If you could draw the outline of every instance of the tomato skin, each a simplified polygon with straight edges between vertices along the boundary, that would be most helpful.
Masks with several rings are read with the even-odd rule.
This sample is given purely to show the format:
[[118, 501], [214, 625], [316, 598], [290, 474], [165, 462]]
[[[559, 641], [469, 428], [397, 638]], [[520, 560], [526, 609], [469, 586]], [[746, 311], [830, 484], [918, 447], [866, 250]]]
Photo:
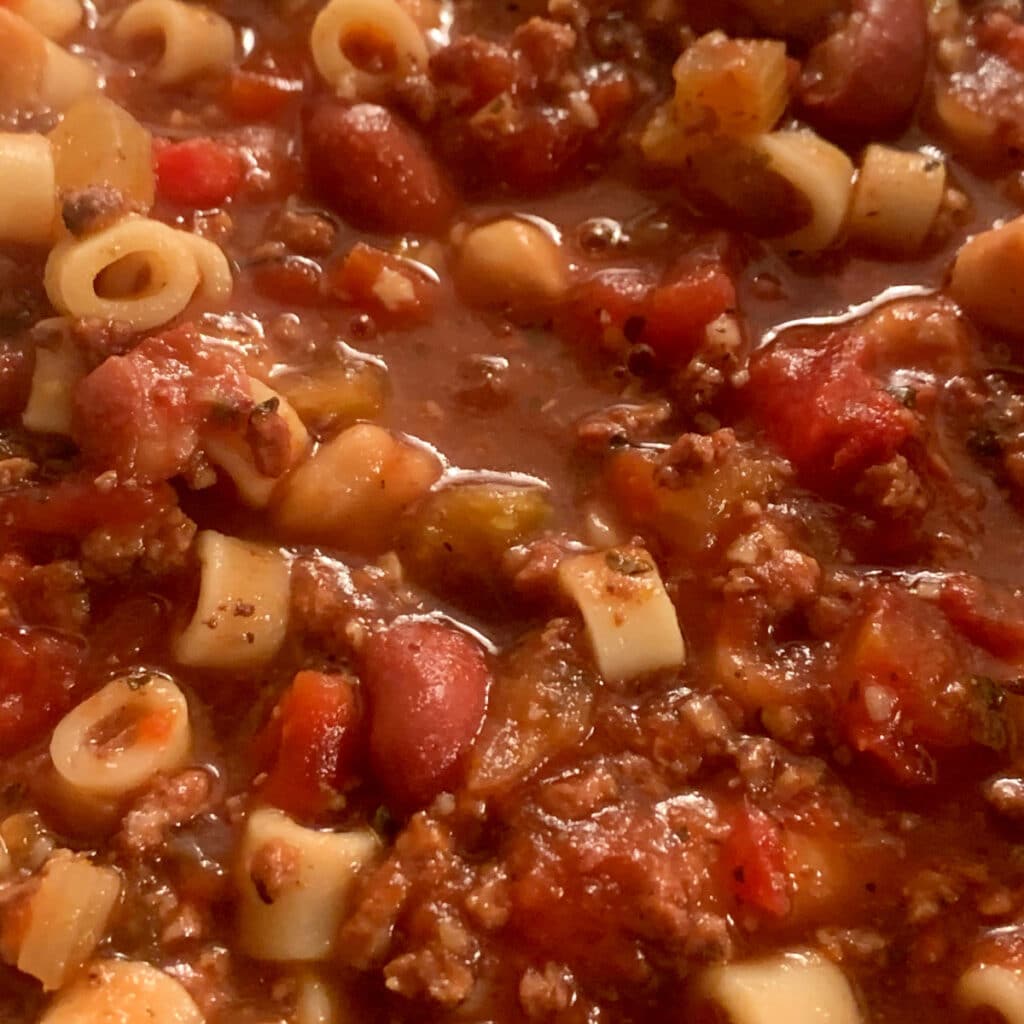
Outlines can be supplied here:
[[956, 574], [944, 580], [937, 604], [953, 626], [973, 643], [1000, 657], [1019, 658], [1024, 654], [1024, 596], [987, 584], [966, 574]]
[[[337, 297], [356, 306], [362, 311], [369, 313], [381, 329], [406, 328], [429, 322], [434, 310], [437, 286], [406, 261], [396, 256], [362, 243], [357, 243], [338, 265], [328, 273], [328, 288]], [[409, 293], [389, 298], [386, 292], [390, 282], [395, 282]]]
[[41, 738], [74, 704], [78, 678], [78, 670], [83, 657], [83, 648], [68, 638], [43, 629], [2, 629], [0, 633], [0, 755], [12, 754]]
[[648, 303], [643, 339], [663, 361], [672, 364], [685, 363], [700, 345], [704, 330], [710, 323], [736, 305], [736, 292], [731, 278], [721, 266], [714, 262], [689, 268], [653, 290]]
[[734, 895], [741, 901], [775, 917], [785, 916], [790, 910], [785, 852], [780, 829], [766, 813], [746, 800], [732, 814], [732, 829], [723, 845], [720, 862], [726, 873]]
[[364, 679], [370, 702], [370, 757], [376, 776], [393, 802], [403, 810], [424, 806], [439, 793], [456, 785], [461, 775], [464, 759], [482, 724], [491, 677], [480, 646], [455, 628], [430, 620], [399, 620], [369, 639], [364, 650]]
[[178, 142], [158, 142], [154, 147], [154, 159], [158, 193], [163, 199], [179, 205], [202, 209], [216, 206], [230, 198], [238, 191], [245, 173], [241, 154], [233, 147], [209, 138], [193, 138]]
[[288, 689], [280, 699], [270, 720], [256, 740], [257, 761], [271, 762], [258, 789], [263, 799], [293, 815], [306, 818], [316, 817], [329, 809], [352, 771], [358, 750], [359, 706], [354, 688], [345, 677], [306, 670], [297, 673]]

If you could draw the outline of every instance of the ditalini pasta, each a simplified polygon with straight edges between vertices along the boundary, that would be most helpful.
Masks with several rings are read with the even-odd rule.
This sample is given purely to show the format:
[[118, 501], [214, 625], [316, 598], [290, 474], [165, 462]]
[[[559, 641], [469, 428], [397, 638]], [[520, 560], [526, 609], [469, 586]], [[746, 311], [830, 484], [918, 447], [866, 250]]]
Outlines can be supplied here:
[[84, 238], [68, 238], [56, 244], [47, 261], [44, 280], [49, 300], [63, 314], [78, 317], [91, 317], [124, 322], [141, 331], [172, 321], [197, 296], [212, 302], [222, 301], [230, 295], [233, 283], [230, 266], [218, 245], [208, 240], [145, 217], [130, 215], [110, 226]]
[[37, 244], [46, 244], [53, 238], [57, 223], [56, 189], [53, 152], [49, 141], [42, 135], [30, 133], [0, 133], [0, 240]]
[[694, 984], [693, 997], [695, 1003], [709, 1004], [724, 1014], [731, 1024], [777, 1024], [780, 1020], [792, 1024], [861, 1024], [861, 1015], [849, 982], [837, 966], [816, 953], [793, 952], [770, 957], [764, 960], [710, 967], [703, 971]]
[[116, 870], [93, 864], [83, 857], [60, 850], [44, 867], [38, 888], [32, 893], [27, 906], [26, 924], [18, 945], [17, 965], [20, 970], [38, 979], [47, 991], [63, 986], [91, 955], [105, 935], [108, 922], [121, 893], [121, 880]]
[[145, 962], [109, 959], [95, 961], [63, 992], [55, 1000], [42, 1016], [39, 1024], [161, 1024], [204, 1024], [204, 1019], [189, 993], [175, 978]]
[[[325, 832], [302, 827], [276, 809], [263, 809], [252, 812], [246, 822], [237, 873], [240, 912], [239, 923], [241, 944], [252, 956], [271, 961], [311, 961], [328, 959], [336, 947], [337, 931], [348, 908], [350, 893], [358, 873], [376, 860], [381, 843], [370, 829], [340, 832]], [[278, 867], [282, 861], [290, 867], [283, 872]]]
[[288, 625], [290, 594], [290, 564], [278, 549], [255, 544], [208, 530], [200, 533], [196, 541], [196, 550], [200, 565], [200, 589], [196, 608], [190, 621], [175, 643], [176, 658], [183, 664], [217, 669], [240, 669], [260, 664], [272, 658], [283, 642]]
[[567, 558], [560, 566], [559, 577], [562, 588], [576, 603], [583, 617], [598, 668], [606, 678], [620, 680], [659, 669], [678, 668], [685, 661], [685, 648], [676, 613], [651, 554], [640, 548], [625, 547]]
[[181, 2], [177, 0], [136, 0], [125, 9], [115, 27], [115, 36], [128, 43], [151, 38], [158, 39], [162, 47], [161, 56], [151, 73], [155, 81], [162, 85], [171, 85], [203, 76], [226, 72], [234, 62], [235, 45], [234, 32], [229, 22], [206, 6]]
[[138, 789], [158, 773], [174, 771], [185, 761], [191, 747], [191, 731], [187, 702], [182, 692], [170, 678], [156, 673], [142, 672], [113, 680], [68, 713], [56, 726], [50, 744], [51, 759], [60, 776], [75, 790], [90, 796], [117, 796]]
[[[62, 321], [56, 321], [56, 338], [45, 347], [38, 345], [35, 350], [35, 360], [29, 397], [22, 416], [22, 423], [29, 431], [59, 435], [71, 435], [74, 388], [87, 372], [86, 361], [80, 350], [67, 338]], [[35, 332], [41, 333], [38, 324]]]
[[[397, 0], [330, 0], [317, 16], [311, 33], [310, 46], [314, 63], [318, 71], [340, 96], [349, 99], [373, 99], [387, 93], [396, 81], [427, 65], [428, 55], [423, 33], [416, 22]], [[388, 55], [386, 70], [371, 71], [357, 65], [347, 53], [347, 47], [358, 42], [368, 42]]]
[[963, 973], [956, 986], [957, 1001], [965, 1011], [975, 1011], [987, 1009], [996, 1013], [1009, 1024], [1020, 1024], [1024, 1019], [1024, 970], [1002, 965], [976, 964]]
[[79, 0], [9, 0], [8, 8], [23, 18], [50, 39], [60, 42], [80, 24], [82, 19], [82, 7]]

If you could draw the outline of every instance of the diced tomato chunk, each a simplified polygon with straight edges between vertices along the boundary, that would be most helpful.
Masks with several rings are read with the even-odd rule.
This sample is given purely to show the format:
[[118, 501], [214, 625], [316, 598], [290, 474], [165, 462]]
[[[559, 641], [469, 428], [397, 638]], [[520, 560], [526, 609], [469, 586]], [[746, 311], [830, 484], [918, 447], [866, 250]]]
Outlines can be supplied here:
[[440, 792], [453, 788], [461, 777], [466, 755], [482, 724], [491, 677], [481, 647], [458, 629], [431, 620], [400, 620], [373, 636], [364, 648], [365, 681], [370, 699], [370, 757], [377, 778], [396, 805], [409, 810], [424, 805]]
[[942, 587], [939, 598], [939, 606], [953, 625], [972, 642], [1000, 657], [1015, 658], [1024, 655], [1024, 596], [997, 587], [965, 574], [958, 574], [947, 578]]
[[381, 329], [405, 328], [428, 322], [433, 314], [437, 287], [424, 273], [404, 259], [359, 242], [328, 275], [328, 287], [339, 298], [370, 314]]
[[244, 175], [244, 164], [240, 153], [235, 147], [209, 138], [193, 138], [178, 142], [159, 141], [154, 147], [154, 159], [158, 193], [163, 199], [176, 204], [202, 209], [218, 205], [234, 195], [237, 191]]
[[201, 428], [216, 412], [223, 420], [251, 408], [247, 377], [240, 357], [225, 347], [206, 345], [190, 325], [148, 338], [126, 355], [109, 357], [79, 384], [75, 396], [73, 435], [90, 465], [103, 469], [115, 469], [122, 478], [148, 482], [167, 480], [184, 470], [197, 448]]
[[655, 286], [653, 275], [639, 268], [609, 268], [600, 271], [573, 286], [559, 315], [558, 327], [561, 333], [571, 341], [587, 345], [604, 345], [610, 348], [621, 343], [621, 339], [638, 340], [643, 329], [649, 297]]
[[736, 292], [731, 278], [721, 265], [709, 263], [681, 272], [673, 279], [660, 284], [650, 295], [642, 338], [665, 362], [673, 364], [685, 363], [700, 345], [704, 330], [711, 322], [736, 305]]
[[73, 705], [78, 681], [77, 674], [84, 648], [67, 638], [41, 629], [1, 629], [0, 634], [0, 754], [11, 754], [41, 738]]
[[266, 776], [259, 786], [260, 795], [271, 804], [299, 817], [315, 817], [330, 809], [350, 775], [358, 749], [359, 708], [354, 688], [345, 677], [313, 671], [300, 671], [278, 703], [271, 718], [256, 742], [257, 761], [265, 766]]
[[745, 800], [731, 815], [731, 830], [722, 847], [721, 862], [733, 892], [740, 901], [776, 917], [786, 916], [790, 908], [789, 888], [785, 852], [780, 829], [765, 812]]
[[846, 480], [868, 466], [887, 461], [914, 432], [916, 425], [913, 415], [860, 365], [861, 353], [856, 341], [841, 335], [817, 347], [788, 347], [776, 344], [753, 357], [749, 393], [763, 427], [802, 474], [819, 482]]

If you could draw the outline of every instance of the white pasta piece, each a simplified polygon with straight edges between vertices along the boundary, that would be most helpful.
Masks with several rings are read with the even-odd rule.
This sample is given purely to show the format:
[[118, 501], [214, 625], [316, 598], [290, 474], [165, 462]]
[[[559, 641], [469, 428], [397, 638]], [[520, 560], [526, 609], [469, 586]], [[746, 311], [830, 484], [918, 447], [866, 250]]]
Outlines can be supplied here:
[[849, 223], [849, 235], [877, 247], [896, 253], [913, 253], [922, 247], [941, 208], [946, 186], [946, 169], [943, 160], [922, 153], [902, 151], [874, 143], [865, 150], [853, 193]]
[[292, 1015], [293, 1024], [341, 1024], [343, 1018], [338, 1005], [337, 995], [330, 983], [312, 971], [306, 971], [299, 980], [294, 1011]]
[[156, 37], [162, 45], [162, 55], [152, 71], [153, 80], [162, 85], [173, 85], [202, 76], [226, 72], [233, 65], [235, 57], [235, 42], [233, 29], [228, 21], [203, 5], [182, 3], [178, 0], [136, 0], [125, 9], [114, 29], [115, 38], [130, 42]]
[[266, 662], [274, 656], [284, 641], [288, 623], [290, 596], [290, 564], [280, 550], [248, 542], [205, 529], [197, 538], [196, 547], [201, 569], [199, 596], [193, 617], [176, 641], [174, 648], [178, 661], [189, 666], [226, 669], [247, 668]]
[[9, 8], [23, 18], [50, 39], [59, 42], [69, 35], [82, 21], [82, 7], [79, 0], [13, 0]]
[[1001, 965], [977, 964], [965, 971], [958, 981], [955, 992], [957, 1000], [966, 1012], [987, 1008], [995, 1011], [1010, 1024], [1021, 1024], [1024, 1020], [1024, 971]]
[[569, 284], [566, 260], [557, 239], [537, 225], [520, 218], [504, 218], [469, 230], [460, 241], [456, 269], [458, 284], [467, 296], [476, 302], [484, 304], [512, 304], [553, 302], [563, 295]]
[[811, 131], [795, 130], [774, 132], [760, 136], [750, 144], [754, 151], [767, 159], [768, 169], [787, 181], [803, 198], [809, 206], [810, 216], [806, 224], [790, 234], [775, 240], [788, 251], [813, 253], [826, 248], [837, 240], [845, 225], [854, 180], [854, 166], [846, 154]]
[[58, 311], [73, 317], [95, 317], [128, 323], [140, 331], [165, 324], [182, 312], [196, 294], [209, 301], [224, 300], [231, 291], [231, 270], [225, 256], [214, 243], [148, 218], [131, 215], [87, 237], [63, 239], [52, 250], [45, 269], [44, 282], [50, 300]]
[[0, 133], [0, 241], [10, 241], [34, 244], [46, 244], [53, 238], [57, 222], [57, 205], [53, 153], [49, 142], [45, 136], [33, 133]]
[[192, 744], [187, 701], [173, 680], [156, 673], [120, 677], [108, 683], [92, 696], [69, 711], [54, 729], [50, 746], [51, 758], [58, 773], [74, 789], [92, 796], [116, 796], [136, 790], [158, 773], [173, 771], [185, 762]]
[[39, 99], [53, 110], [62, 111], [83, 96], [96, 92], [100, 87], [100, 75], [95, 65], [89, 60], [69, 53], [50, 40], [44, 39], [45, 60], [38, 89]]
[[[206, 455], [232, 479], [242, 501], [252, 508], [266, 508], [278, 482], [284, 474], [272, 477], [263, 475], [256, 466], [251, 446], [236, 432], [226, 435], [215, 435], [208, 438], [204, 445]], [[277, 414], [282, 417], [289, 431], [290, 445], [290, 457], [284, 472], [302, 460], [312, 447], [310, 435], [296, 412], [287, 400], [258, 380], [253, 379], [250, 383], [251, 396], [257, 404], [277, 401]]]
[[240, 900], [239, 928], [242, 948], [258, 959], [277, 961], [311, 961], [329, 959], [335, 947], [337, 931], [349, 909], [350, 893], [358, 873], [376, 860], [382, 846], [375, 833], [368, 829], [339, 832], [318, 831], [302, 827], [279, 810], [259, 809], [249, 815], [241, 845], [237, 876]]
[[37, 347], [29, 398], [22, 416], [22, 422], [25, 428], [34, 432], [70, 436], [72, 427], [73, 399], [74, 389], [87, 372], [86, 362], [78, 348], [68, 338], [62, 338], [54, 348]]
[[622, 680], [660, 669], [678, 668], [685, 662], [685, 648], [675, 609], [666, 591], [653, 558], [642, 548], [624, 547], [565, 559], [559, 569], [559, 583], [580, 609], [598, 668], [607, 680]]
[[108, 98], [98, 95], [83, 98], [69, 107], [59, 125], [50, 132], [49, 137], [53, 147], [56, 181], [59, 190], [66, 191], [97, 185], [108, 185], [119, 190], [125, 198], [147, 210], [152, 206], [155, 192], [151, 135], [132, 115]]
[[732, 1024], [810, 1024], [861, 1024], [861, 1015], [849, 982], [837, 966], [816, 953], [792, 952], [757, 961], [716, 966], [705, 969], [695, 983], [693, 994], [697, 1002], [716, 1006]]
[[17, 968], [41, 981], [45, 991], [60, 988], [89, 958], [105, 934], [109, 918], [120, 896], [121, 884], [119, 874], [112, 868], [96, 866], [84, 858], [61, 850], [44, 867], [38, 889], [31, 895], [28, 907], [28, 920], [18, 948]]
[[[331, 0], [317, 15], [311, 32], [310, 45], [315, 66], [321, 75], [341, 97], [348, 99], [376, 99], [387, 93], [396, 81], [427, 65], [428, 54], [423, 34], [416, 22], [397, 0]], [[371, 71], [360, 68], [346, 55], [346, 43], [357, 38], [369, 39], [394, 56], [386, 71]]]
[[189, 993], [176, 979], [146, 962], [109, 959], [94, 961], [66, 990], [61, 992], [40, 1019], [40, 1024], [204, 1024], [204, 1019]]
[[970, 238], [959, 250], [951, 272], [950, 290], [955, 300], [981, 323], [1016, 336], [1024, 336], [1024, 291], [1018, 286], [1024, 275], [1024, 216]]

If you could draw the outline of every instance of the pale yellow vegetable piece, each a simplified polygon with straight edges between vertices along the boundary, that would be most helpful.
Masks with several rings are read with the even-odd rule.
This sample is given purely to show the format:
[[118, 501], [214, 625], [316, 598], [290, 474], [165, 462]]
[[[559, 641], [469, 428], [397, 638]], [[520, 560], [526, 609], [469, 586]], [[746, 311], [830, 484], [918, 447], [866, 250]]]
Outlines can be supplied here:
[[281, 811], [269, 808], [252, 811], [247, 820], [239, 854], [236, 878], [239, 891], [239, 924], [241, 945], [252, 957], [275, 961], [315, 961], [329, 958], [336, 947], [337, 931], [349, 909], [350, 895], [358, 873], [374, 862], [382, 849], [376, 834], [368, 829], [339, 832], [316, 831], [299, 825]]
[[44, 136], [33, 133], [0, 133], [0, 240], [44, 245], [53, 238], [57, 222], [54, 158], [50, 144]]
[[25, 428], [34, 432], [70, 436], [72, 428], [73, 396], [75, 387], [86, 376], [87, 366], [82, 353], [71, 341], [65, 338], [58, 342], [55, 347], [36, 347], [35, 361], [29, 398], [22, 416], [22, 422]]
[[1007, 966], [984, 964], [976, 964], [963, 973], [958, 981], [955, 991], [957, 1001], [965, 1011], [973, 1011], [985, 1008], [996, 1011], [1002, 1019], [1013, 1024], [1024, 1020], [1024, 971]]
[[596, 662], [601, 673], [607, 680], [623, 680], [656, 670], [678, 668], [685, 662], [685, 648], [675, 609], [666, 591], [653, 558], [643, 548], [624, 547], [567, 558], [559, 567], [559, 580], [564, 591], [574, 600], [582, 614]]
[[109, 959], [95, 961], [65, 990], [61, 992], [40, 1019], [40, 1024], [204, 1024], [204, 1018], [186, 989], [176, 979], [146, 962]]
[[59, 988], [82, 966], [105, 935], [108, 921], [120, 895], [121, 885], [119, 874], [113, 868], [96, 866], [84, 858], [61, 850], [44, 867], [39, 886], [29, 899], [28, 922], [18, 948], [17, 968], [38, 979], [47, 991]]
[[872, 144], [865, 150], [854, 188], [849, 220], [849, 235], [881, 249], [898, 254], [912, 254], [922, 247], [941, 208], [946, 186], [945, 161], [923, 153], [897, 150], [884, 145]]
[[714, 1004], [731, 1024], [847, 1024], [861, 1024], [862, 1018], [850, 985], [840, 968], [814, 952], [791, 952], [756, 961], [715, 966], [706, 969], [697, 977], [692, 994], [697, 1002]]
[[1024, 217], [1019, 217], [1000, 226], [981, 233], [968, 240], [960, 249], [952, 269], [950, 289], [957, 302], [982, 324], [1018, 336], [1024, 336]]

